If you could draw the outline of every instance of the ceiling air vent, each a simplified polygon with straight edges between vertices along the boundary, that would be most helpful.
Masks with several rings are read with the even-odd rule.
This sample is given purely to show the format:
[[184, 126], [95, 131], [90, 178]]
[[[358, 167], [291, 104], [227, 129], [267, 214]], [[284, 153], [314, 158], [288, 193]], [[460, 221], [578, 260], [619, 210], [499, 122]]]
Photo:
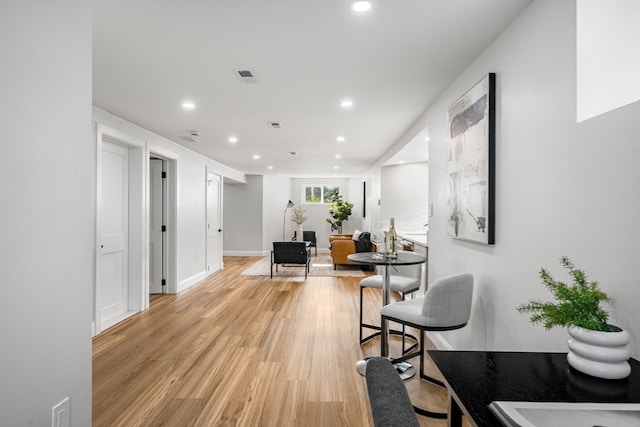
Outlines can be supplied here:
[[280, 129], [281, 128], [281, 124], [278, 122], [269, 122], [269, 126], [272, 128], [276, 129]]
[[200, 131], [196, 130], [190, 130], [188, 131], [189, 135], [185, 135], [180, 137], [180, 139], [181, 139], [188, 142], [199, 143], [200, 141], [199, 136], [200, 138]]
[[239, 70], [237, 71], [238, 79], [240, 82], [247, 83], [256, 83], [256, 77], [255, 75], [252, 71], [244, 69], [243, 70]]

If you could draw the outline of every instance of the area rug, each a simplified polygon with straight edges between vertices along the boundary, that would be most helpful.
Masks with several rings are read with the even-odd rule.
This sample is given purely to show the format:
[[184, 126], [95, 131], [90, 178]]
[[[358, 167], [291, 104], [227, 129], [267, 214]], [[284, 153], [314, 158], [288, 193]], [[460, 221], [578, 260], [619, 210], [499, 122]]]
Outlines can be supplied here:
[[[364, 277], [365, 275], [360, 266], [350, 266], [338, 265], [334, 271], [330, 256], [326, 255], [312, 257], [311, 262], [309, 276], [324, 277]], [[270, 276], [271, 266], [271, 257], [267, 256], [255, 263], [244, 271], [241, 275], [249, 275]], [[304, 266], [288, 266], [284, 267], [279, 264], [277, 274], [274, 265], [273, 275], [280, 277], [297, 277], [302, 276], [304, 279]]]

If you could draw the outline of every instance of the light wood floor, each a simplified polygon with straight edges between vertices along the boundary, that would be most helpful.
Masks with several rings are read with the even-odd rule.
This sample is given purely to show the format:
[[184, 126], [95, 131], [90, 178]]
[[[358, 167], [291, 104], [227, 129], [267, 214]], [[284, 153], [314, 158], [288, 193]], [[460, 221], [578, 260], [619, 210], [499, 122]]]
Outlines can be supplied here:
[[[178, 295], [153, 296], [150, 309], [130, 318], [95, 337], [93, 343], [93, 426], [208, 426], [371, 426], [365, 379], [355, 371], [355, 364], [361, 357], [379, 355], [379, 343], [377, 339], [362, 347], [358, 343], [358, 288], [360, 277], [310, 277], [304, 282], [258, 276], [242, 276], [240, 272], [261, 258], [257, 257], [224, 257], [225, 268], [202, 283]], [[416, 377], [404, 382], [415, 405], [446, 412], [446, 392]], [[376, 321], [381, 295], [372, 290], [366, 294], [365, 312], [369, 321]], [[418, 417], [422, 426], [446, 426], [446, 421]], [[398, 341], [392, 341], [392, 354], [398, 354]], [[430, 365], [427, 372], [439, 376]], [[418, 357], [411, 361], [418, 367]]]

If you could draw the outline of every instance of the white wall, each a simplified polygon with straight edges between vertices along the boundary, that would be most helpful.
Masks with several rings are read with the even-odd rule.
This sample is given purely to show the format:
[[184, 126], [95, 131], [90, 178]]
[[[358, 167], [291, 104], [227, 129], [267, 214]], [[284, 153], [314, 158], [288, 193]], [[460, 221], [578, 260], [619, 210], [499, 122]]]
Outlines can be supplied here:
[[283, 240], [283, 225], [284, 227], [284, 235], [286, 240], [291, 238], [293, 231], [293, 224], [290, 220], [291, 216], [291, 209], [287, 210], [285, 218], [285, 209], [289, 201], [292, 197], [291, 190], [291, 179], [275, 175], [263, 175], [263, 214], [262, 218], [263, 232], [263, 238], [262, 247], [265, 254], [269, 254], [273, 247], [272, 242]]
[[224, 184], [224, 218], [223, 235], [224, 242], [223, 246], [225, 255], [260, 255], [264, 252], [262, 246], [263, 224], [263, 178], [259, 175], [246, 175], [246, 184]]
[[[220, 175], [227, 180], [243, 182], [245, 178], [243, 174], [209, 158], [203, 156], [149, 131], [115, 116], [101, 109], [93, 107], [93, 120], [131, 136], [144, 140], [148, 147], [154, 147], [171, 152], [177, 157], [177, 199], [177, 274], [178, 290], [183, 290], [206, 278], [206, 190], [207, 170]], [[227, 220], [223, 202], [223, 219]]]
[[282, 240], [284, 227], [284, 239], [290, 241], [297, 225], [291, 221], [291, 208], [284, 212], [289, 199], [297, 206], [303, 206], [309, 219], [303, 223], [303, 230], [315, 231], [319, 252], [328, 251], [328, 236], [336, 232], [331, 232], [330, 225], [325, 221], [328, 217], [328, 204], [303, 204], [302, 190], [305, 185], [339, 185], [344, 199], [354, 204], [353, 213], [349, 220], [343, 224], [343, 233], [350, 233], [357, 229], [363, 229], [362, 208], [362, 179], [313, 178], [293, 179], [271, 174], [269, 175], [247, 175], [247, 184], [225, 184], [225, 231], [224, 254], [237, 256], [268, 255], [272, 248], [272, 242]]
[[[429, 280], [459, 272], [472, 272], [476, 280], [476, 299], [469, 327], [445, 335], [446, 342], [457, 349], [477, 349], [566, 351], [566, 330], [546, 331], [542, 326], [529, 324], [527, 316], [516, 313], [516, 306], [532, 298], [549, 299], [549, 294], [540, 283], [537, 272], [544, 266], [563, 279], [567, 279], [556, 261], [563, 255], [569, 256], [608, 292], [612, 300], [612, 322], [629, 330], [632, 336], [632, 356], [640, 357], [640, 287], [636, 268], [640, 253], [640, 222], [636, 220], [640, 212], [640, 170], [637, 166], [640, 153], [640, 103], [635, 103], [578, 124], [576, 118], [576, 0], [537, 0], [532, 3], [473, 65], [429, 107], [422, 119], [430, 129], [430, 199], [434, 204], [434, 214], [429, 223]], [[448, 106], [488, 72], [497, 72], [496, 227], [496, 245], [484, 246], [452, 239], [446, 235], [447, 139], [446, 113]]]
[[581, 121], [636, 101], [640, 100], [640, 25], [640, 2], [636, 0], [577, 0], [577, 118]]
[[[328, 204], [302, 204], [303, 198], [302, 192], [305, 185], [318, 185], [339, 186], [341, 194], [344, 200], [353, 204], [352, 214], [348, 220], [343, 222], [342, 233], [347, 234], [351, 233], [356, 229], [362, 229], [362, 179], [330, 178], [301, 178], [292, 180], [291, 200], [298, 206], [302, 206], [306, 211], [308, 218], [303, 225], [303, 230], [312, 230], [316, 232], [316, 237], [318, 249], [324, 251], [328, 251], [329, 242], [328, 244], [329, 235], [337, 233], [339, 231], [332, 231], [330, 224], [325, 220], [329, 217]], [[293, 235], [293, 231], [296, 224], [289, 221], [288, 228], [290, 232], [289, 237]]]
[[381, 222], [381, 174], [382, 164], [380, 160], [370, 168], [365, 175], [364, 180], [366, 183], [366, 216], [363, 220], [363, 229], [369, 231], [378, 226]]
[[428, 207], [428, 162], [417, 162], [408, 164], [381, 167], [381, 198], [380, 215], [385, 227], [391, 217], [395, 218], [395, 228], [400, 233], [406, 232], [413, 233], [426, 233], [425, 225], [428, 221], [427, 215]]
[[0, 336], [2, 340], [0, 403], [1, 425], [6, 426], [51, 426], [51, 407], [70, 396], [70, 426], [88, 426], [91, 422], [91, 329], [94, 237], [93, 180], [94, 157], [91, 122], [91, 5], [85, 1], [25, 1], [0, 1], [0, 142], [2, 149], [0, 160], [0, 193], [2, 197], [0, 216], [0, 262], [2, 297], [0, 301]]

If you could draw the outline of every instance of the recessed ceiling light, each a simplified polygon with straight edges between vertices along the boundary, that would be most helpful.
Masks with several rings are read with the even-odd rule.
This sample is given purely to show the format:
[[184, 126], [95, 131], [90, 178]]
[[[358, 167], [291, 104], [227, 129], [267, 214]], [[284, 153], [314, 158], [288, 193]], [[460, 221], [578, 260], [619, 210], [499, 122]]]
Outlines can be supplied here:
[[338, 136], [336, 139], [337, 142], [341, 143], [345, 142], [345, 137], [343, 136]]
[[258, 154], [254, 155], [253, 154], [253, 159], [256, 160], [260, 159], [260, 155], [256, 155]]
[[340, 166], [336, 165], [332, 168], [336, 170], [340, 168], [338, 167]]
[[294, 151], [292, 151], [287, 153], [291, 156], [296, 156], [298, 153]]
[[368, 1], [355, 1], [351, 3], [351, 9], [356, 12], [365, 12], [370, 10], [371, 8], [371, 3]]
[[341, 159], [342, 156], [340, 154], [336, 154], [334, 157], [337, 159]]
[[233, 136], [232, 136], [228, 138], [229, 143], [233, 144], [237, 143], [238, 139], [237, 137]]
[[182, 105], [183, 109], [188, 110], [192, 110], [195, 108], [195, 104], [193, 102], [189, 101], [186, 101], [182, 103]]
[[345, 99], [340, 102], [340, 106], [345, 109], [353, 107], [353, 101], [349, 99]]
[[400, 160], [399, 159], [398, 164], [405, 164], [405, 161], [404, 160]]
[[429, 142], [430, 141], [430, 137], [428, 135], [425, 137], [425, 141]]
[[273, 170], [273, 166], [270, 165], [268, 166], [267, 167], [268, 170]]

